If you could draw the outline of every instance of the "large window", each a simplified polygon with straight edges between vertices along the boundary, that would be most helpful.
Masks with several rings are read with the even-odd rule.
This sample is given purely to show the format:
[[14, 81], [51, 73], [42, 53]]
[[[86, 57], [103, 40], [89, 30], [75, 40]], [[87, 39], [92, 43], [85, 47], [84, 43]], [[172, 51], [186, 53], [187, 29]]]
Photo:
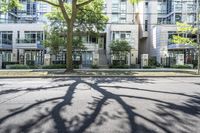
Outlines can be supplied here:
[[36, 3], [34, 2], [28, 2], [27, 5], [27, 15], [36, 15]]
[[130, 41], [131, 39], [131, 32], [129, 31], [114, 31], [113, 33], [112, 40], [125, 40]]
[[12, 32], [10, 31], [1, 31], [0, 34], [0, 44], [12, 45]]
[[126, 16], [127, 8], [127, 0], [112, 0], [112, 22], [119, 22], [124, 23], [126, 22], [127, 14]]
[[43, 39], [43, 32], [41, 31], [26, 31], [24, 32], [25, 36], [25, 39], [26, 43], [34, 43], [41, 42]]

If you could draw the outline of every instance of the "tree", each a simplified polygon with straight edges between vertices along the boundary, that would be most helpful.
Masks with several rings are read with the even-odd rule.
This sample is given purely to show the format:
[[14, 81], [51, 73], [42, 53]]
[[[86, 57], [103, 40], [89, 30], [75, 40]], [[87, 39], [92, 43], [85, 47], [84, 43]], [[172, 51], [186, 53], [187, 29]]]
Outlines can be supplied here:
[[115, 58], [118, 62], [116, 63], [119, 65], [123, 65], [122, 61], [124, 61], [128, 53], [130, 52], [131, 48], [131, 47], [127, 41], [123, 40], [115, 40], [117, 41], [112, 41], [111, 46], [110, 44], [111, 53]]
[[182, 23], [178, 22], [176, 23], [177, 27], [177, 34], [179, 35], [173, 35], [171, 42], [175, 44], [179, 44], [190, 45], [194, 47], [198, 52], [198, 74], [200, 74], [200, 46], [197, 42], [197, 39], [191, 38], [189, 38], [189, 35], [195, 35], [199, 34], [198, 31], [199, 30], [195, 27], [193, 27], [193, 26], [186, 23]]
[[46, 34], [46, 38], [43, 42], [43, 45], [44, 43], [45, 47], [49, 47], [51, 50], [53, 54], [57, 54], [60, 50], [61, 46], [65, 47], [64, 46], [65, 42], [64, 38], [59, 35], [59, 32], [55, 31], [57, 30], [53, 30], [49, 32], [46, 31], [45, 36]]
[[[105, 25], [104, 20], [107, 20], [107, 17], [102, 13], [103, 7], [103, 0], [37, 0], [35, 1], [39, 1], [47, 3], [53, 6], [57, 12], [61, 13], [61, 15], [59, 15], [63, 18], [64, 22], [65, 27], [66, 25], [67, 31], [66, 35], [67, 41], [66, 40], [67, 58], [67, 71], [71, 71], [73, 70], [72, 53], [73, 48], [72, 46], [73, 40], [74, 30], [78, 30], [76, 31], [80, 30], [74, 27], [81, 25], [82, 29], [87, 27], [89, 29], [94, 31], [103, 28], [103, 25]], [[15, 6], [19, 6], [19, 0], [10, 0], [8, 4], [7, 1], [8, 0], [2, 0], [3, 2], [4, 10], [7, 10]], [[89, 12], [95, 12], [97, 13], [95, 17], [98, 17], [99, 20], [103, 20], [101, 21], [95, 21], [92, 15], [91, 18], [87, 17], [84, 16], [86, 15], [90, 15]], [[92, 22], [90, 23], [82, 23], [86, 21], [85, 20]], [[87, 14], [83, 14], [83, 13], [87, 11]]]

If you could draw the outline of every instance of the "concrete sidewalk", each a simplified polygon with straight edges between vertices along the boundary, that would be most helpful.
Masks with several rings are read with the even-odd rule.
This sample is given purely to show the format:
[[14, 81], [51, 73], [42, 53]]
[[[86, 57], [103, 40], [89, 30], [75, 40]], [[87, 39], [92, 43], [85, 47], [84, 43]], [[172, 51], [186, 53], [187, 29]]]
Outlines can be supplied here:
[[[128, 71], [143, 72], [183, 72], [187, 71], [192, 72], [197, 72], [197, 69], [182, 69], [166, 68], [159, 68], [155, 69], [73, 69], [76, 71]], [[56, 71], [63, 72], [66, 70], [64, 69], [0, 69], [0, 72], [9, 71], [24, 71], [29, 72], [31, 71], [42, 72], [40, 71], [44, 72], [48, 71], [49, 72]]]
[[188, 69], [75, 69], [73, 73], [64, 73], [65, 69], [32, 69], [18, 70], [9, 69], [5, 70], [0, 70], [0, 78], [16, 78], [14, 77], [23, 78], [37, 77], [36, 78], [42, 77], [46, 78], [57, 77], [198, 77], [200, 76], [196, 75], [196, 70]]

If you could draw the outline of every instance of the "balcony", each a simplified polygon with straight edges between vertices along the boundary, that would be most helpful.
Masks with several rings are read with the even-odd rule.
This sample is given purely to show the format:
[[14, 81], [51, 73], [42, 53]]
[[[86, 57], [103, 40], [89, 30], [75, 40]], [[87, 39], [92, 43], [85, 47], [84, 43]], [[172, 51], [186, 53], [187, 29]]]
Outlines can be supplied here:
[[98, 44], [96, 43], [84, 43], [84, 45], [87, 49], [87, 51], [93, 51], [98, 50]]
[[17, 39], [16, 43], [17, 41], [16, 48], [21, 49], [44, 49], [44, 46], [42, 45], [42, 41], [38, 41], [31, 39]]
[[0, 44], [0, 49], [12, 49], [12, 45], [8, 44]]

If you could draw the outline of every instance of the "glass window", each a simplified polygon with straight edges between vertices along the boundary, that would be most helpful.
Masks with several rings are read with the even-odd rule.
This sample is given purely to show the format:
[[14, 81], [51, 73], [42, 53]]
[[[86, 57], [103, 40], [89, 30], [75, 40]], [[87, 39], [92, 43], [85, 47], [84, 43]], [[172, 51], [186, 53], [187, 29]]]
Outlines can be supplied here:
[[119, 11], [119, 4], [112, 4], [112, 12], [114, 13], [118, 13]]
[[25, 34], [25, 38], [24, 42], [27, 43], [34, 43], [39, 42], [43, 40], [43, 32], [41, 31], [36, 31], [38, 32], [34, 31], [25, 31], [24, 34]]
[[118, 22], [119, 21], [118, 14], [112, 14], [112, 22]]
[[0, 33], [0, 43], [8, 45], [12, 45], [12, 32], [10, 31], [3, 31], [1, 32]]

